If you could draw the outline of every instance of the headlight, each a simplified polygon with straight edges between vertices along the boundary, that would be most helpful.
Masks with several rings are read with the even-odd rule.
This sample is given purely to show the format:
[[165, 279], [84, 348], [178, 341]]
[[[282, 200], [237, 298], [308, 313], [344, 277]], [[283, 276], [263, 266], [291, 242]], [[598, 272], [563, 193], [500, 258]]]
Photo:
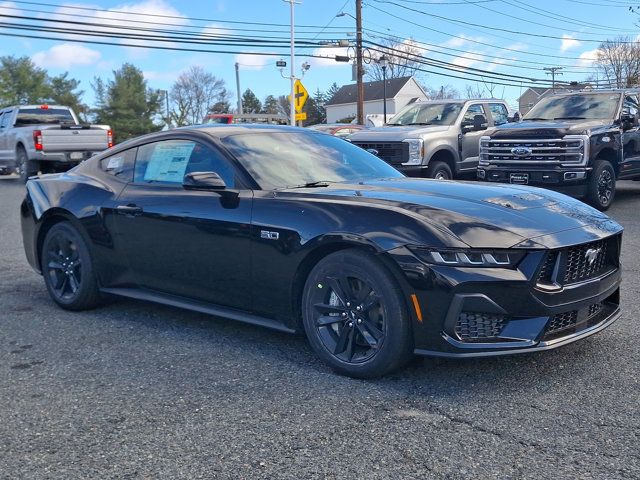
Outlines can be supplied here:
[[422, 139], [407, 139], [402, 142], [409, 144], [409, 150], [408, 161], [403, 163], [403, 165], [418, 165], [422, 164], [424, 154], [423, 141]]
[[422, 261], [429, 264], [466, 267], [490, 267], [513, 268], [521, 261], [525, 254], [523, 251], [511, 250], [500, 250], [468, 249], [464, 250], [456, 249], [432, 249], [425, 247], [409, 247], [412, 252]]

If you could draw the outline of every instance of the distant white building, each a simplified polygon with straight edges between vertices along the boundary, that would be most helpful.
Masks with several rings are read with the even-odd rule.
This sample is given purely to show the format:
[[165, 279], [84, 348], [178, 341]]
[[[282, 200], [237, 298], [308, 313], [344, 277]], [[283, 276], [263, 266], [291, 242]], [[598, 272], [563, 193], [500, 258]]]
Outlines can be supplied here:
[[[386, 93], [387, 115], [395, 114], [407, 104], [427, 99], [426, 93], [413, 77], [401, 77], [386, 80]], [[330, 100], [325, 104], [327, 123], [334, 123], [342, 119], [357, 116], [357, 84], [343, 85]], [[384, 107], [383, 98], [383, 81], [364, 82], [364, 115], [377, 114], [383, 114]]]

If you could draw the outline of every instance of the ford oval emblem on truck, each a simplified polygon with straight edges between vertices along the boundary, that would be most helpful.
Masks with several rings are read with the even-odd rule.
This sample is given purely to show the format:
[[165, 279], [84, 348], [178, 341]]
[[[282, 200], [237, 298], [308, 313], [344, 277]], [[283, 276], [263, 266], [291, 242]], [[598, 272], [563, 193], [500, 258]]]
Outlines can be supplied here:
[[516, 156], [522, 157], [531, 155], [532, 151], [532, 149], [528, 147], [518, 146], [520, 147], [515, 147], [511, 149], [511, 153]]

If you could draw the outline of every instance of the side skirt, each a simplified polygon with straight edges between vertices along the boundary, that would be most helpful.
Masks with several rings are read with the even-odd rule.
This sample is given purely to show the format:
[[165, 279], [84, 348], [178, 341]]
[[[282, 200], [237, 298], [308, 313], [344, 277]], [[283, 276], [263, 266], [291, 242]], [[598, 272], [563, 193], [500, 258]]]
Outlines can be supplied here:
[[260, 326], [288, 333], [296, 333], [296, 331], [286, 326], [279, 321], [255, 315], [228, 307], [220, 306], [172, 295], [159, 293], [147, 290], [132, 288], [102, 288], [101, 292], [125, 297], [167, 305], [229, 319]]

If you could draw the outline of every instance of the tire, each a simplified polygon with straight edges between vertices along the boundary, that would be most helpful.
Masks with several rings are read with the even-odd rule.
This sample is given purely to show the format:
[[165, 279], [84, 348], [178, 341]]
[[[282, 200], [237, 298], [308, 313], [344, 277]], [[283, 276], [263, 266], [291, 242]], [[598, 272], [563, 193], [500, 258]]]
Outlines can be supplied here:
[[100, 302], [100, 297], [97, 280], [94, 272], [88, 248], [81, 234], [68, 222], [61, 222], [54, 225], [47, 233], [43, 243], [41, 259], [41, 267], [46, 287], [52, 299], [61, 307], [68, 310], [84, 310], [96, 307]]
[[443, 180], [452, 180], [453, 176], [451, 169], [448, 164], [442, 161], [434, 161], [429, 164], [427, 170], [427, 174], [428, 178]]
[[38, 172], [37, 163], [28, 159], [27, 153], [23, 147], [18, 147], [16, 153], [16, 170], [24, 184], [26, 183], [29, 177], [37, 174]]
[[313, 349], [322, 360], [340, 374], [358, 378], [370, 378], [382, 376], [406, 365], [413, 358], [413, 342], [411, 324], [402, 292], [393, 276], [373, 255], [354, 249], [348, 249], [331, 254], [321, 260], [311, 271], [305, 284], [302, 297], [303, 324], [308, 339]]
[[615, 194], [616, 175], [612, 164], [608, 161], [600, 159], [595, 161], [593, 169], [588, 179], [587, 192], [587, 200], [589, 204], [602, 211], [606, 211], [610, 206], [613, 201]]

